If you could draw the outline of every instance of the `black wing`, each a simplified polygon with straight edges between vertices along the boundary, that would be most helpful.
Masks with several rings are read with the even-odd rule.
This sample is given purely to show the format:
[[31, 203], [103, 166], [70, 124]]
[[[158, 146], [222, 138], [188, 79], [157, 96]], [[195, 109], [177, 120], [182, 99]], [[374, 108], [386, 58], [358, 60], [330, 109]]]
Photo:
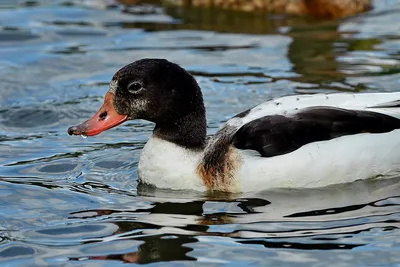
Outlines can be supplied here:
[[264, 157], [271, 157], [284, 154], [289, 153], [309, 143], [319, 141], [328, 140], [346, 135], [352, 135], [362, 133], [384, 133], [400, 128], [400, 120], [393, 117], [375, 112], [350, 110], [330, 107], [315, 107], [302, 110], [290, 117], [281, 115], [266, 116], [250, 122], [239, 129], [233, 137], [232, 144], [239, 149], [249, 149], [258, 151]]

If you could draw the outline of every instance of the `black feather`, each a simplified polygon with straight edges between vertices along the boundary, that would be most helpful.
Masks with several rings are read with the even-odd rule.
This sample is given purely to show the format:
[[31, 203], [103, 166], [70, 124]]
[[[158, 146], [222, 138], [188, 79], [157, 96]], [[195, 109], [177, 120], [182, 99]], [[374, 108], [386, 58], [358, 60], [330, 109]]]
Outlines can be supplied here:
[[284, 154], [289, 153], [309, 143], [320, 141], [328, 140], [342, 136], [363, 133], [384, 133], [400, 128], [400, 120], [393, 117], [375, 112], [351, 110], [329, 107], [314, 107], [301, 110], [297, 113], [290, 116], [276, 115], [263, 117], [250, 122], [241, 127], [233, 137], [232, 144], [239, 149], [249, 149], [258, 151], [264, 157], [271, 157]]

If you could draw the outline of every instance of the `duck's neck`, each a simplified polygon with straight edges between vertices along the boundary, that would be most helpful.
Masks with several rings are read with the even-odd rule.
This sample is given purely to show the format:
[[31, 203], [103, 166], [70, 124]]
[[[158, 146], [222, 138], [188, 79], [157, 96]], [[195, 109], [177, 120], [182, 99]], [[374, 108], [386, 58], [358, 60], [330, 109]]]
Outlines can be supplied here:
[[156, 123], [154, 131], [154, 135], [159, 138], [163, 139], [185, 148], [197, 151], [204, 150], [206, 143], [206, 119], [204, 107], [192, 112], [191, 112], [184, 116], [180, 116], [179, 118], [169, 120], [168, 122], [160, 123]]

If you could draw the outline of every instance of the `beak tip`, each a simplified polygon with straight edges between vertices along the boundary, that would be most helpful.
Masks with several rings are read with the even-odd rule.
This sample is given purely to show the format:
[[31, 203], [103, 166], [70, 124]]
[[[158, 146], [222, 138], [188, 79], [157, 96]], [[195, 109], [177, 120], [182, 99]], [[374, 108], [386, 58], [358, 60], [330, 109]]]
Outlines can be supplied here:
[[69, 135], [73, 135], [76, 134], [77, 127], [75, 126], [71, 126], [73, 127], [69, 127], [67, 131]]
[[115, 109], [113, 102], [114, 95], [112, 93], [108, 92], [105, 99], [104, 103], [102, 106], [94, 116], [88, 120], [78, 125], [69, 127], [67, 131], [68, 135], [73, 135], [94, 136], [99, 134], [104, 131], [116, 126], [122, 123], [128, 119], [128, 116], [119, 114]]

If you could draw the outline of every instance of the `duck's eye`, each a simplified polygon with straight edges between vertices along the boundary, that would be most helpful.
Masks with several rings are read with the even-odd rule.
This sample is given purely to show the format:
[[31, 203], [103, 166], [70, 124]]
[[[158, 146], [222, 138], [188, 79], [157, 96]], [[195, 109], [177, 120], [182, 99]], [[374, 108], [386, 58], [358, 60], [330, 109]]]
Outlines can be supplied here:
[[133, 82], [129, 84], [127, 88], [129, 92], [135, 93], [136, 92], [142, 89], [142, 85], [140, 83], [136, 82]]

